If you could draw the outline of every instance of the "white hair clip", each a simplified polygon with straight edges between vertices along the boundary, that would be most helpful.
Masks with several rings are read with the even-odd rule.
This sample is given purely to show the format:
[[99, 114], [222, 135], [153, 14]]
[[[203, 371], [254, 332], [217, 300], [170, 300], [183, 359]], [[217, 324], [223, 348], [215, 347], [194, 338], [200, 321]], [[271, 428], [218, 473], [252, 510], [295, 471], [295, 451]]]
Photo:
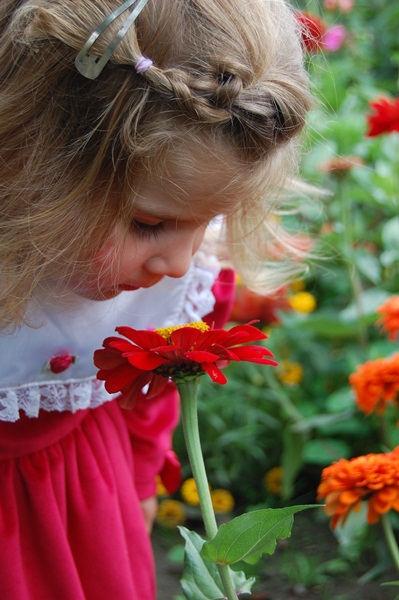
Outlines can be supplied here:
[[[80, 74], [89, 79], [96, 79], [102, 71], [110, 59], [114, 51], [149, 0], [127, 0], [107, 17], [91, 34], [75, 59], [75, 65]], [[118, 17], [132, 7], [131, 13], [110, 43], [101, 56], [90, 55], [90, 51], [95, 42], [107, 27]]]

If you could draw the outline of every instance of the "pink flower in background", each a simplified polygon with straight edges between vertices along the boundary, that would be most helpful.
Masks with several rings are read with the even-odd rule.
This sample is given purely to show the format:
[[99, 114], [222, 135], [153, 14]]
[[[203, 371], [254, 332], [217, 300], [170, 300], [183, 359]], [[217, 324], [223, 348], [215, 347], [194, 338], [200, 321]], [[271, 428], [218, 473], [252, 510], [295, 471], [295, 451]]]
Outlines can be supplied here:
[[323, 0], [323, 8], [328, 11], [334, 11], [338, 10], [345, 13], [350, 13], [353, 9], [355, 5], [354, 0]]
[[340, 49], [344, 42], [346, 37], [346, 28], [342, 25], [338, 24], [338, 25], [333, 26], [326, 31], [322, 39], [322, 45], [326, 50], [331, 51], [336, 51]]

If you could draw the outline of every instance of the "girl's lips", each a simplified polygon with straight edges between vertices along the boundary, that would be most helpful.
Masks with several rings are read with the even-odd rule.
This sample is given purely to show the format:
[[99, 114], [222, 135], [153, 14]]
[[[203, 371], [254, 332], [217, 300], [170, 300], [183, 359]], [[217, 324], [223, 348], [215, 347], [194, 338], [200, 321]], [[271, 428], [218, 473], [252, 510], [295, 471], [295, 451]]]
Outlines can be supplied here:
[[117, 286], [117, 289], [120, 291], [134, 291], [138, 289], [140, 287], [129, 284], [121, 284]]
[[126, 283], [119, 284], [115, 287], [119, 292], [124, 291], [133, 291], [144, 288], [146, 289], [155, 285], [161, 280], [164, 278], [162, 277], [157, 277], [156, 279], [143, 283], [139, 285], [135, 285]]

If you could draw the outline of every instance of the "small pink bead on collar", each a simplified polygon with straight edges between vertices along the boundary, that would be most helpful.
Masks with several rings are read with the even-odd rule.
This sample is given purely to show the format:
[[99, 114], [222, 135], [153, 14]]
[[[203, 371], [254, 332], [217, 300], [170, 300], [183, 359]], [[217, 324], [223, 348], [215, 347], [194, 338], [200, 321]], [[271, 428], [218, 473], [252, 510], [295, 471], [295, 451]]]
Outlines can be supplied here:
[[73, 364], [77, 361], [77, 357], [72, 355], [66, 354], [55, 356], [48, 360], [45, 366], [45, 370], [57, 374], [65, 371]]

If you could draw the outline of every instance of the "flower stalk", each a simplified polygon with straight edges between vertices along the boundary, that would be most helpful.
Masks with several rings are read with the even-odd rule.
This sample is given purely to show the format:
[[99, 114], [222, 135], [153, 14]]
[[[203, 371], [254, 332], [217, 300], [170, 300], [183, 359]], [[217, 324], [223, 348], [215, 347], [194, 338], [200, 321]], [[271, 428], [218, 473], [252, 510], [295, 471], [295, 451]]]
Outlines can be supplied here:
[[[199, 378], [194, 376], [190, 377], [185, 376], [181, 378], [175, 376], [174, 380], [179, 392], [181, 400], [181, 419], [184, 437], [188, 455], [200, 502], [200, 507], [207, 537], [211, 540], [217, 535], [218, 528], [214, 512], [201, 448], [198, 423], [197, 397]], [[224, 565], [217, 565], [218, 569], [224, 588], [227, 600], [237, 600], [237, 596], [230, 576], [229, 567]]]
[[381, 521], [386, 541], [392, 557], [395, 566], [399, 573], [399, 550], [395, 536], [393, 530], [391, 521], [388, 513], [384, 513], [386, 514], [381, 515]]

